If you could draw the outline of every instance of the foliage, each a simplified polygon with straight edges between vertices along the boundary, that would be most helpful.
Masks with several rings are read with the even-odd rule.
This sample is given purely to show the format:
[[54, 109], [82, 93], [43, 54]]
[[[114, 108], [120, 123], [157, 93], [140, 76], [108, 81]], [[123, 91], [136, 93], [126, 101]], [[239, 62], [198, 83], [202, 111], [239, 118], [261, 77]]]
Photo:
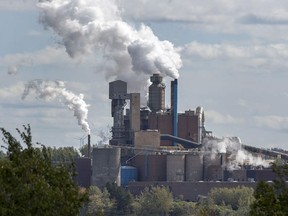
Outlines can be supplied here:
[[81, 192], [72, 180], [72, 176], [75, 174], [73, 164], [68, 166], [61, 163], [53, 166], [50, 153], [44, 145], [39, 145], [38, 149], [33, 146], [30, 126], [24, 126], [24, 131], [22, 132], [18, 129], [16, 129], [25, 145], [25, 149], [19, 141], [3, 128], [1, 130], [3, 137], [3, 141], [7, 146], [7, 159], [0, 161], [0, 209], [1, 215], [41, 215], [45, 216], [60, 215], [77, 215], [86, 198], [86, 194]]
[[89, 194], [88, 213], [88, 214], [92, 216], [96, 215], [95, 216], [109, 215], [111, 212], [114, 206], [114, 204], [113, 200], [110, 199], [110, 195], [107, 189], [105, 188], [104, 187], [103, 192], [96, 186], [90, 186], [88, 194]]
[[[88, 144], [83, 145], [82, 148], [81, 146], [79, 150], [82, 156], [87, 157], [88, 157]], [[91, 147], [90, 151], [90, 155], [91, 155], [92, 149]]]
[[157, 186], [149, 189], [150, 188], [145, 188], [145, 189], [137, 199], [136, 202], [136, 211], [138, 216], [142, 215], [144, 216], [149, 215], [153, 216], [164, 215], [168, 215], [173, 205], [173, 199], [172, 194], [169, 190], [168, 188], [164, 187]]
[[213, 188], [209, 194], [208, 195], [208, 200], [213, 204], [227, 206], [231, 206], [232, 211], [233, 210], [237, 210], [240, 208], [248, 206], [254, 201], [253, 192], [254, 192], [252, 188], [249, 187], [239, 186], [235, 188]]
[[3, 159], [7, 158], [7, 155], [2, 151], [0, 151], [0, 160]]
[[249, 215], [249, 205], [254, 201], [253, 192], [252, 188], [237, 186], [239, 187], [233, 188], [213, 188], [208, 195], [206, 199], [201, 200], [199, 203], [198, 215], [234, 215], [232, 216], [239, 215]]
[[68, 163], [72, 161], [76, 158], [80, 156], [78, 152], [75, 148], [71, 147], [62, 147], [58, 148], [54, 147], [47, 147], [47, 151], [48, 149], [50, 156], [51, 154], [51, 160], [55, 163], [63, 162]]
[[288, 175], [288, 164], [281, 165], [274, 163], [272, 166], [278, 177], [278, 179], [271, 184], [262, 181], [258, 183], [254, 195], [256, 200], [251, 206], [250, 215], [254, 216], [269, 215], [288, 215], [288, 190], [287, 185], [285, 181]]
[[173, 204], [172, 208], [170, 212], [170, 216], [190, 216], [195, 215], [196, 211], [196, 204], [192, 202], [188, 202], [179, 200], [175, 200], [173, 203]]
[[113, 212], [117, 215], [125, 215], [129, 214], [133, 212], [133, 198], [131, 194], [132, 193], [127, 192], [124, 188], [117, 186], [117, 184], [113, 183], [107, 183], [106, 185], [107, 191], [108, 191], [110, 195], [110, 199], [114, 200], [116, 204], [115, 212]]

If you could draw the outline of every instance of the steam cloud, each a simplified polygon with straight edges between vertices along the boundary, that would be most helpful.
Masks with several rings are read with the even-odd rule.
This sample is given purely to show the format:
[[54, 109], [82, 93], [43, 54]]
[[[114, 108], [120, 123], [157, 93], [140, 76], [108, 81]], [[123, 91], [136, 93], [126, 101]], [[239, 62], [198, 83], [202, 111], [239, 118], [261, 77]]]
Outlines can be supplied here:
[[82, 128], [84, 130], [90, 134], [90, 130], [89, 125], [87, 121], [88, 113], [88, 109], [89, 105], [84, 101], [84, 95], [82, 94], [76, 95], [70, 91], [66, 90], [64, 82], [60, 81], [50, 81], [36, 80], [32, 80], [26, 83], [24, 91], [22, 95], [23, 100], [33, 91], [37, 94], [36, 99], [43, 99], [47, 101], [51, 101], [57, 99], [62, 103], [68, 107], [68, 109], [73, 111], [74, 115], [77, 119], [79, 124]]
[[222, 139], [205, 140], [204, 145], [204, 149], [211, 154], [211, 159], [214, 159], [220, 153], [227, 153], [229, 157], [229, 161], [226, 165], [229, 170], [233, 170], [238, 169], [242, 166], [246, 164], [247, 165], [260, 166], [267, 167], [270, 165], [268, 161], [264, 160], [260, 157], [256, 157], [244, 149], [242, 149], [242, 145], [240, 139], [237, 137], [226, 137]]
[[119, 8], [114, 0], [42, 0], [37, 4], [41, 11], [40, 17], [40, 21], [46, 28], [51, 29], [59, 36], [68, 54], [72, 57], [83, 56], [83, 54], [96, 53], [102, 56], [106, 61], [102, 69], [106, 71], [106, 79], [122, 79], [137, 88], [142, 87], [147, 84], [147, 78], [154, 73], [159, 73], [164, 76], [169, 76], [177, 79], [179, 75], [178, 70], [182, 65], [181, 57], [176, 51], [172, 43], [166, 40], [162, 41], [155, 35], [150, 28], [142, 24], [139, 29], [135, 29], [126, 22], [122, 20]]

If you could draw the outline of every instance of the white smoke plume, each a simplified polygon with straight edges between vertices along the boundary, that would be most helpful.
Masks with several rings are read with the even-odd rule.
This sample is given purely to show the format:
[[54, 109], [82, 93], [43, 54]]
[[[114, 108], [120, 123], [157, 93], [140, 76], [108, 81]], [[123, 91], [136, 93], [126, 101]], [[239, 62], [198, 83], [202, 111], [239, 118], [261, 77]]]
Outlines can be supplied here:
[[68, 54], [72, 57], [81, 56], [93, 53], [102, 56], [105, 60], [105, 65], [101, 68], [105, 70], [107, 79], [121, 79], [127, 82], [140, 90], [146, 84], [146, 80], [154, 73], [158, 73], [164, 76], [169, 76], [177, 79], [179, 75], [178, 71], [182, 65], [180, 56], [175, 49], [172, 43], [166, 40], [162, 41], [152, 32], [151, 28], [142, 24], [139, 29], [134, 28], [122, 19], [119, 8], [114, 0], [41, 0], [38, 4], [40, 11], [40, 21], [46, 28], [51, 29], [61, 38], [61, 41], [65, 47]]
[[269, 161], [265, 160], [260, 157], [252, 155], [251, 153], [246, 150], [242, 148], [241, 140], [237, 137], [226, 137], [222, 139], [208, 139], [204, 141], [204, 145], [203, 145], [206, 155], [210, 153], [211, 159], [212, 160], [213, 160], [220, 154], [225, 154], [229, 157], [228, 158], [226, 166], [228, 170], [233, 170], [241, 168], [244, 165], [249, 165], [256, 166], [267, 167], [270, 165]]
[[86, 132], [90, 134], [90, 130], [89, 125], [87, 121], [88, 113], [88, 109], [89, 105], [84, 101], [84, 95], [82, 94], [76, 95], [70, 91], [66, 90], [65, 85], [63, 81], [52, 81], [36, 80], [32, 80], [26, 83], [24, 91], [22, 95], [23, 101], [33, 90], [36, 94], [36, 99], [43, 99], [47, 101], [58, 100], [62, 103], [68, 107], [68, 109], [73, 111], [74, 115], [77, 119], [79, 124]]

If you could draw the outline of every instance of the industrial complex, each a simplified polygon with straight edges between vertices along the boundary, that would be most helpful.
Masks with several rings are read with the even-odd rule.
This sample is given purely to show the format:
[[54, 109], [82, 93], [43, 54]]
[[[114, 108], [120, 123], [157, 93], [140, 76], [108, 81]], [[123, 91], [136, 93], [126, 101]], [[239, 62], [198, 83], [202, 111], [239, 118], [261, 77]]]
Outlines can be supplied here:
[[[217, 138], [213, 136], [212, 132], [206, 130], [204, 108], [199, 106], [194, 110], [188, 110], [180, 114], [177, 109], [178, 95], [178, 79], [171, 81], [171, 103], [169, 107], [165, 102], [165, 86], [162, 75], [154, 74], [150, 77], [149, 95], [147, 107], [140, 107], [140, 93], [127, 93], [127, 83], [121, 80], [117, 80], [109, 83], [109, 98], [111, 102], [111, 115], [113, 119], [112, 138], [108, 145], [93, 147], [91, 156], [87, 158], [80, 158], [75, 161], [78, 173], [77, 181], [79, 185], [86, 187], [93, 185], [103, 187], [108, 182], [114, 182], [128, 189], [132, 194], [137, 195], [146, 187], [153, 185], [163, 185], [169, 187], [175, 196], [181, 195], [187, 200], [196, 201], [198, 196], [206, 195], [212, 187], [235, 187], [239, 185], [255, 187], [258, 180], [271, 181], [277, 177], [268, 164], [276, 159], [288, 160], [288, 154], [266, 150], [242, 144], [240, 138], [236, 137]], [[88, 143], [89, 149], [91, 144], [89, 135]]]

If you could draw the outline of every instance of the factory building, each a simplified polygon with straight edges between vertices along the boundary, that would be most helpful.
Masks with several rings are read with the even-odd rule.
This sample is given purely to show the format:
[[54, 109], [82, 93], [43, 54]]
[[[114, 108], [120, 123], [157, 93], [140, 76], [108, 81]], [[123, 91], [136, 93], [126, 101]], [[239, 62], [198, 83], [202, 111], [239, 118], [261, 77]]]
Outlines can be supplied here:
[[[113, 118], [112, 136], [111, 145], [128, 145], [135, 146], [135, 142], [139, 143], [135, 137], [135, 133], [139, 133], [140, 129], [142, 131], [141, 136], [143, 138], [147, 131], [147, 136], [150, 136], [149, 130], [157, 130], [161, 135], [166, 134], [196, 143], [201, 144], [204, 133], [204, 112], [202, 107], [197, 107], [195, 111], [189, 110], [182, 113], [177, 113], [177, 97], [178, 81], [174, 79], [171, 83], [171, 108], [165, 108], [165, 85], [163, 82], [163, 78], [158, 74], [154, 74], [149, 78], [152, 83], [149, 87], [149, 94], [148, 107], [140, 107], [140, 93], [127, 93], [127, 83], [120, 80], [114, 81], [109, 83], [109, 99], [111, 99], [111, 114]], [[160, 146], [174, 146], [178, 144], [174, 141], [161, 139]], [[130, 106], [124, 115], [125, 104], [128, 99], [130, 102]]]
[[[88, 168], [84, 173], [85, 177], [78, 180], [85, 186], [89, 183], [102, 187], [108, 182], [127, 187], [133, 194], [137, 194], [148, 185], [159, 184], [169, 186], [176, 195], [182, 193], [185, 199], [192, 200], [196, 199], [197, 195], [206, 195], [212, 187], [236, 186], [242, 183], [255, 187], [255, 181], [261, 180], [270, 181], [276, 178], [275, 174], [269, 169], [250, 167], [234, 170], [227, 169], [231, 156], [227, 153], [212, 154], [212, 149], [203, 147], [208, 140], [216, 140], [210, 131], [205, 131], [205, 118], [203, 108], [199, 106], [194, 110], [188, 110], [182, 113], [178, 113], [177, 104], [178, 100], [177, 95], [178, 83], [177, 79], [171, 82], [171, 104], [169, 109], [165, 103], [165, 87], [162, 77], [158, 74], [153, 74], [150, 79], [148, 107], [140, 107], [140, 93], [127, 93], [127, 82], [117, 80], [109, 83], [109, 99], [111, 99], [111, 116], [113, 117], [112, 138], [108, 146], [93, 148], [90, 166], [88, 160], [79, 161], [79, 167], [83, 167], [85, 163]], [[256, 148], [243, 145], [243, 148], [257, 152]], [[186, 187], [193, 187], [189, 194]], [[85, 181], [90, 172], [89, 181]], [[236, 138], [235, 145], [240, 145]], [[126, 107], [128, 100], [130, 105]]]

